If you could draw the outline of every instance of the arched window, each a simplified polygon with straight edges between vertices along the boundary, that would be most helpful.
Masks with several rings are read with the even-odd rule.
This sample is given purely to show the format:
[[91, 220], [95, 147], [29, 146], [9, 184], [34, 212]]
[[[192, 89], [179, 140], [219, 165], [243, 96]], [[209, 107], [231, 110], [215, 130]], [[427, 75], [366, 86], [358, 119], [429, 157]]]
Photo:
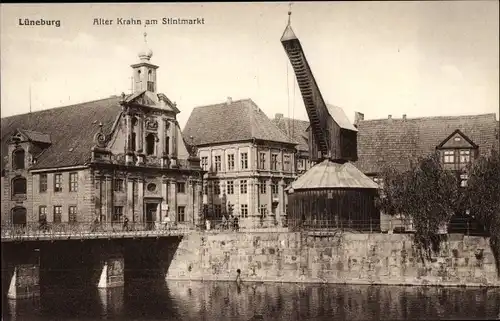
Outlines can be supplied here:
[[153, 81], [153, 77], [152, 72], [150, 69], [148, 72], [148, 81]]
[[25, 151], [22, 149], [17, 149], [13, 151], [12, 156], [12, 163], [13, 169], [24, 169], [25, 167]]
[[151, 133], [146, 136], [146, 154], [149, 155], [153, 155], [155, 152], [155, 141], [156, 139], [154, 134]]
[[12, 195], [15, 196], [26, 196], [26, 187], [27, 189], [26, 179], [23, 177], [14, 177], [12, 181]]
[[12, 208], [11, 212], [12, 218], [11, 216], [12, 222], [12, 224], [17, 225], [21, 225], [25, 226], [26, 224], [27, 219], [26, 218], [26, 210], [25, 208], [20, 206], [15, 206], [17, 207]]
[[168, 154], [170, 154], [170, 138], [171, 137], [167, 136], [165, 138], [165, 152]]

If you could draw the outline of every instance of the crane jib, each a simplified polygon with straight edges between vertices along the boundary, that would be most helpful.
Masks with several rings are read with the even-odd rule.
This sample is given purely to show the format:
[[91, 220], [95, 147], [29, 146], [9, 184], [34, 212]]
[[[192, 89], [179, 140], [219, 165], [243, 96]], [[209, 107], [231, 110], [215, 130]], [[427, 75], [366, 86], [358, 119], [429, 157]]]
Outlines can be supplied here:
[[282, 44], [293, 68], [296, 78], [304, 103], [310, 122], [311, 130], [313, 133], [317, 146], [317, 150], [321, 152], [322, 156], [328, 155], [330, 150], [326, 125], [326, 120], [329, 116], [328, 110], [320, 92], [301, 46], [300, 41], [296, 38], [286, 40], [282, 40]]

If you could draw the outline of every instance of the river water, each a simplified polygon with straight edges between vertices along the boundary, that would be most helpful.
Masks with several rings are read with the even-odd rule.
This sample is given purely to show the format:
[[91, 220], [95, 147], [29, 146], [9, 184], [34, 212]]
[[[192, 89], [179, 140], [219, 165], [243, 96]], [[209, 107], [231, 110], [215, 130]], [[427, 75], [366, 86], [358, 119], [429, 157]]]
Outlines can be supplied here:
[[105, 290], [93, 288], [64, 289], [59, 287], [42, 289], [40, 298], [19, 301], [2, 299], [2, 312], [3, 320], [30, 321], [65, 320], [72, 321], [95, 320], [181, 320], [185, 321], [214, 320], [220, 321], [239, 320], [284, 320], [288, 321], [327, 320], [418, 320], [441, 319], [498, 319], [500, 315], [500, 289], [380, 286], [294, 284], [282, 283], [248, 283], [244, 282], [239, 285], [234, 282], [201, 282], [179, 281], [158, 282], [134, 280], [124, 287]]

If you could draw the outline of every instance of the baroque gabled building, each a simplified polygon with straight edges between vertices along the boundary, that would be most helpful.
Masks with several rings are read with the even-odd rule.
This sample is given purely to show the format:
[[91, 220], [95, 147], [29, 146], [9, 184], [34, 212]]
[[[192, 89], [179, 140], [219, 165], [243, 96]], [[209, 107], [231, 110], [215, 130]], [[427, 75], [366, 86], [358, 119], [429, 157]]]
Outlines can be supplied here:
[[183, 131], [184, 135], [189, 142], [197, 147], [202, 169], [208, 171], [205, 175], [204, 201], [208, 218], [221, 219], [228, 203], [234, 207], [233, 214], [239, 217], [242, 227], [247, 223], [254, 226], [261, 220], [281, 225], [286, 215], [286, 197], [284, 189], [295, 177], [295, 156], [297, 143], [291, 140], [279, 130], [251, 99], [233, 101], [230, 97], [225, 103], [194, 108]]
[[195, 224], [201, 213], [203, 172], [194, 151], [184, 140], [177, 120], [178, 108], [166, 95], [157, 92], [157, 66], [151, 63], [152, 51], [146, 46], [139, 54], [139, 62], [132, 65], [133, 82], [133, 93], [74, 105], [3, 118], [1, 122], [2, 143], [2, 221], [24, 225], [45, 218], [50, 223], [55, 224], [93, 221], [97, 218], [100, 222], [122, 222], [126, 216], [130, 223], [147, 223], [147, 228], [155, 228], [162, 219], [168, 216], [172, 222]]

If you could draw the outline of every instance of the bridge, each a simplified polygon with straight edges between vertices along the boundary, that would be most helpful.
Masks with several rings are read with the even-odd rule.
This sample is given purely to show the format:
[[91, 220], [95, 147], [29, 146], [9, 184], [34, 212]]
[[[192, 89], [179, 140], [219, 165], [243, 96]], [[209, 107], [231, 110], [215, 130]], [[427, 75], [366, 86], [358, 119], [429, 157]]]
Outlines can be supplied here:
[[125, 238], [138, 238], [180, 236], [187, 234], [195, 229], [189, 225], [179, 224], [159, 224], [155, 222], [147, 223], [130, 223], [126, 226], [119, 222], [101, 222], [97, 223], [91, 222], [57, 223], [47, 223], [45, 226], [35, 222], [20, 225], [16, 225], [8, 223], [2, 223], [1, 228], [1, 242], [37, 241], [50, 240], [75, 240], [98, 239]]

